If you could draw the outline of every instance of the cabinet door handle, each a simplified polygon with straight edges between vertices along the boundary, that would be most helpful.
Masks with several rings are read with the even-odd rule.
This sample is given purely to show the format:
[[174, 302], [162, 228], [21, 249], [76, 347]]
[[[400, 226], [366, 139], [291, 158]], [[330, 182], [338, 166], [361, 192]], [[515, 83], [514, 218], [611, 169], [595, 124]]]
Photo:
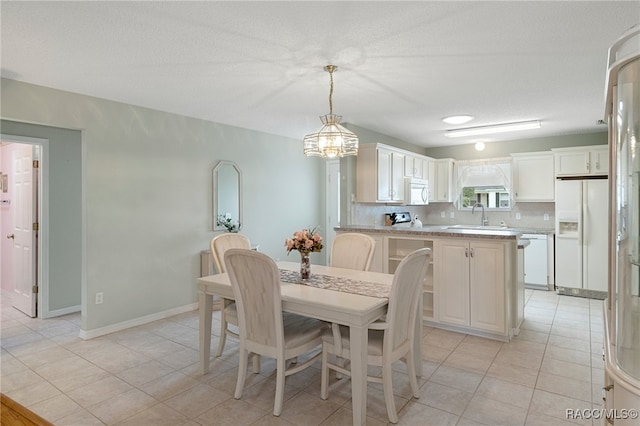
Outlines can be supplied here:
[[469, 249], [467, 248], [465, 248], [465, 257], [467, 257], [468, 259], [469, 255]]
[[470, 257], [474, 257], [474, 250], [473, 247], [470, 251]]

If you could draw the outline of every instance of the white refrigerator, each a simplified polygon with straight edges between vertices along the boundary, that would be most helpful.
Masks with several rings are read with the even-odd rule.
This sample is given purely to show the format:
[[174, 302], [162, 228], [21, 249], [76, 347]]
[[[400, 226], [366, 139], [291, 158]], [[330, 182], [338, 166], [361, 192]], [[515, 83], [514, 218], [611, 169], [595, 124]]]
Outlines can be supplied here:
[[608, 257], [608, 179], [578, 179], [576, 180], [557, 180], [555, 188], [556, 228], [555, 264], [556, 284], [557, 288], [566, 288], [568, 294], [579, 294], [580, 289], [584, 290], [607, 291], [608, 275], [607, 267]]

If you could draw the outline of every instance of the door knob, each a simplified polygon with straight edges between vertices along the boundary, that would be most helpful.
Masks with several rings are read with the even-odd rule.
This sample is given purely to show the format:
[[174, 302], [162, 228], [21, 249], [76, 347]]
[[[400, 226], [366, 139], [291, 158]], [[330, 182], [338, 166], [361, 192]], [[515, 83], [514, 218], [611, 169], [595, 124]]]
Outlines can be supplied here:
[[9, 235], [8, 234], [7, 239], [15, 239], [15, 235], [13, 234]]

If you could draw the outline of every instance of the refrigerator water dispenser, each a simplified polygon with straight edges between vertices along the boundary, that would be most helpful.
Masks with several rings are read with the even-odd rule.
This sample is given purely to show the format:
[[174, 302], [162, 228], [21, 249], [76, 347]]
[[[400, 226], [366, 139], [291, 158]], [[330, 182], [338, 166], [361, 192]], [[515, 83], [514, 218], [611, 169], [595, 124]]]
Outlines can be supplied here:
[[579, 229], [578, 222], [574, 220], [559, 220], [557, 230], [557, 237], [577, 238]]

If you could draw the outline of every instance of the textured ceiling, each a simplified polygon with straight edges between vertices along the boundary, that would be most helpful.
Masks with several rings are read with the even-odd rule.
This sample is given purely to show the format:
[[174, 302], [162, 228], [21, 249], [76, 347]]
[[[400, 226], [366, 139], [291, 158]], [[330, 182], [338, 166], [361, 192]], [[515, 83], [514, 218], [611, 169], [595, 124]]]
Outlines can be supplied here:
[[465, 127], [512, 121], [542, 119], [542, 129], [485, 137], [485, 142], [607, 130], [595, 123], [603, 117], [607, 48], [626, 30], [640, 21], [640, 1], [472, 2], [430, 1], [408, 2], [267, 2], [1, 2], [1, 21], [1, 68], [3, 77], [299, 139], [322, 126], [317, 116], [328, 113], [329, 75], [322, 68], [329, 63], [337, 65], [333, 102], [334, 112], [343, 116], [343, 121], [422, 146], [441, 146], [475, 142], [472, 138], [447, 139], [443, 131], [453, 127], [440, 121], [443, 116], [465, 113], [477, 117]]

